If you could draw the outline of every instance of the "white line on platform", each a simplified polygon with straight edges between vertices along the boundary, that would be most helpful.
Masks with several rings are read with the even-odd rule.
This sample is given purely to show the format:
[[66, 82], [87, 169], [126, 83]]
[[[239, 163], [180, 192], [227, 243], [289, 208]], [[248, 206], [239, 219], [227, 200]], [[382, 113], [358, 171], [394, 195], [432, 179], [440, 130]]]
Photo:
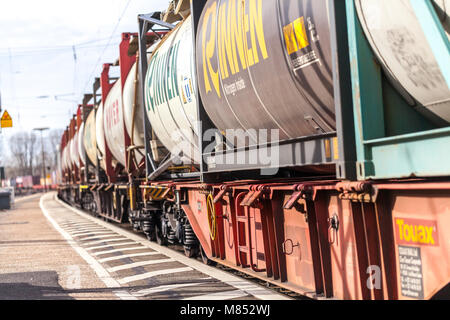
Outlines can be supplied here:
[[[120, 284], [116, 280], [112, 278], [106, 270], [102, 267], [100, 263], [95, 260], [87, 251], [75, 243], [72, 238], [65, 230], [61, 228], [51, 216], [48, 210], [44, 206], [44, 198], [48, 199], [49, 198], [54, 197], [54, 194], [48, 194], [40, 197], [40, 207], [44, 215], [50, 222], [57, 231], [67, 240], [69, 244], [88, 264], [95, 272], [98, 276], [105, 284], [108, 288], [119, 288]], [[114, 293], [120, 298], [126, 300], [136, 300], [137, 298], [131, 295], [125, 290], [115, 290]]]
[[151, 260], [136, 262], [109, 268], [106, 270], [109, 272], [115, 272], [128, 269], [150, 265], [156, 264], [170, 262], [171, 262], [175, 261], [171, 258], [166, 258], [168, 259], [163, 259]]
[[61, 226], [67, 231], [72, 232], [80, 230], [88, 229], [89, 230], [96, 228], [100, 228], [99, 227], [98, 225], [88, 224], [90, 225], [74, 226]]
[[83, 237], [76, 240], [80, 241], [86, 241], [96, 239], [102, 239], [113, 238], [117, 236], [117, 234], [113, 232], [110, 232], [106, 234], [101, 234], [95, 233], [97, 234], [89, 236], [87, 237]]
[[184, 300], [227, 300], [232, 299], [239, 298], [249, 295], [245, 292], [240, 290], [234, 290], [230, 291], [220, 292], [215, 293], [211, 293], [183, 299]]
[[93, 226], [93, 224], [91, 224], [93, 223], [80, 225], [76, 224], [62, 224], [58, 222], [58, 224], [62, 227], [67, 230], [71, 230], [77, 228], [89, 226]]
[[195, 286], [203, 284], [204, 283], [183, 283], [181, 284], [163, 285], [158, 287], [145, 289], [132, 293], [134, 295], [132, 296], [141, 297], [153, 294], [180, 288]]
[[91, 222], [68, 222], [66, 223], [59, 223], [59, 225], [68, 229], [75, 227], [79, 227], [89, 225], [95, 225]]
[[[77, 240], [84, 240], [90, 238], [94, 238], [94, 236], [110, 234], [116, 234], [115, 232], [111, 231], [100, 231], [96, 232], [85, 232], [81, 234], [71, 234], [74, 235], [77, 237], [83, 237], [79, 239]], [[84, 237], [87, 236], [89, 237]]]
[[[122, 246], [127, 245], [138, 244], [135, 242], [127, 242], [125, 243], [121, 243], [111, 244], [99, 246], [91, 247], [85, 249], [89, 250], [93, 250], [105, 248], [114, 246], [114, 247], [118, 246]], [[129, 239], [125, 239], [123, 240], [127, 240]]]
[[131, 276], [123, 278], [117, 281], [121, 284], [124, 284], [132, 282], [150, 278], [155, 276], [169, 274], [183, 272], [194, 270], [190, 267], [181, 267], [183, 268], [163, 269], [145, 273]]
[[138, 246], [140, 247], [134, 247], [118, 249], [106, 250], [107, 251], [94, 252], [91, 254], [96, 255], [101, 255], [108, 254], [112, 253], [125, 251], [138, 250], [147, 249], [147, 248], [143, 246]]
[[69, 228], [65, 228], [66, 231], [71, 232], [81, 232], [97, 230], [97, 231], [104, 230], [105, 228], [95, 225], [90, 226], [92, 227], [84, 227], [80, 228], [80, 227]]
[[81, 236], [94, 234], [98, 234], [113, 233], [113, 231], [103, 228], [101, 229], [103, 230], [95, 231], [86, 231], [71, 233], [72, 236]]
[[92, 245], [95, 245], [103, 243], [108, 244], [108, 243], [124, 241], [128, 240], [130, 240], [122, 236], [118, 236], [118, 235], [110, 239], [99, 240], [87, 242], [86, 243], [82, 243], [82, 245], [87, 247], [87, 249], [90, 249]]
[[73, 224], [80, 223], [93, 223], [85, 220], [80, 219], [74, 220], [70, 220], [62, 218], [62, 219], [57, 220], [61, 226]]
[[76, 229], [72, 230], [65, 230], [69, 233], [76, 236], [82, 233], [91, 232], [99, 232], [106, 231], [106, 229], [104, 228], [88, 228], [90, 229], [80, 230]]
[[[232, 286], [240, 290], [244, 291], [258, 299], [265, 300], [292, 300], [286, 296], [252, 283], [229, 273], [206, 265], [198, 261], [189, 258], [180, 253], [147, 240], [135, 234], [103, 221], [98, 220], [90, 215], [70, 206], [58, 199], [56, 199], [57, 202], [72, 211], [85, 218], [97, 223], [102, 226], [119, 234], [123, 235], [147, 248], [157, 251], [186, 265], [188, 265], [200, 272]], [[119, 250], [116, 251], [122, 251], [125, 249]], [[99, 254], [98, 252], [93, 254]]]
[[72, 227], [87, 225], [97, 225], [96, 223], [85, 219], [83, 220], [76, 220], [78, 221], [70, 220], [72, 221], [63, 220], [63, 222], [61, 222], [61, 225], [64, 225], [68, 227]]
[[[157, 255], [161, 253], [154, 251], [152, 252], [136, 253], [132, 254], [128, 254], [116, 256], [101, 259], [97, 260], [102, 263], [111, 261], [120, 260], [124, 258], [128, 258], [144, 256]], [[125, 249], [118, 249], [123, 251]], [[140, 249], [141, 247], [137, 248]], [[132, 247], [131, 249], [133, 249]]]

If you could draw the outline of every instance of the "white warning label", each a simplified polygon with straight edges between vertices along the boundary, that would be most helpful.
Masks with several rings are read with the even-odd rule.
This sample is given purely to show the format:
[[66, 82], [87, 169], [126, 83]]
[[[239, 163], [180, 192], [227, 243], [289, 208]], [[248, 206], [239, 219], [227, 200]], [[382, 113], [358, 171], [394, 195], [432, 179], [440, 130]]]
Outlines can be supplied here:
[[423, 280], [422, 267], [421, 252], [419, 247], [398, 246], [400, 270], [401, 284], [401, 291], [403, 296], [408, 297], [419, 299], [424, 299]]

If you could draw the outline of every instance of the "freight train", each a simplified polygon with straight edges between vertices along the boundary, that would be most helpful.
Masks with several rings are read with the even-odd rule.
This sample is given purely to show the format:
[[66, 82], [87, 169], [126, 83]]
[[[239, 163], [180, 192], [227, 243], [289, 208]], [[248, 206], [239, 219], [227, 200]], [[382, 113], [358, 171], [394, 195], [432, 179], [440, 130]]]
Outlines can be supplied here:
[[[221, 264], [311, 298], [356, 299], [416, 299], [449, 298], [450, 262], [450, 161], [450, 68], [449, 23], [450, 1], [446, 0], [347, 0], [343, 1], [311, 0], [194, 0], [171, 1], [168, 11], [138, 15], [138, 33], [123, 33], [117, 63], [103, 65], [101, 76], [95, 80], [92, 93], [86, 95], [62, 137], [60, 157], [62, 180], [57, 191], [60, 198], [106, 220], [131, 224], [133, 228], [162, 245], [180, 244], [188, 257], [201, 257], [206, 264]], [[110, 77], [110, 68], [120, 69], [120, 78]]]

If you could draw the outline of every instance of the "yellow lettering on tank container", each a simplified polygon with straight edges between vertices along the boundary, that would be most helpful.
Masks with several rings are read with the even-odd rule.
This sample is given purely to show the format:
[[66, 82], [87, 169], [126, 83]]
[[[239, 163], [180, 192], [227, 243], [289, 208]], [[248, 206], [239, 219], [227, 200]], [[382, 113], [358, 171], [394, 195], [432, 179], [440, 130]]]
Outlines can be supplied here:
[[[255, 64], [253, 56], [253, 51], [251, 47], [249, 50], [247, 42], [247, 37], [245, 37], [245, 43], [247, 55], [248, 66], [252, 66]], [[244, 17], [244, 30], [245, 36], [249, 31], [250, 26], [249, 23], [249, 18], [247, 14], [245, 14]]]
[[253, 59], [255, 64], [259, 63], [259, 55], [258, 55], [256, 39], [258, 39], [259, 48], [260, 48], [263, 59], [268, 59], [268, 54], [265, 40], [263, 24], [262, 5], [262, 0], [250, 0], [249, 14], [251, 34], [251, 38], [253, 53]]
[[235, 53], [233, 58], [233, 52], [230, 38], [230, 34], [227, 30], [226, 9], [226, 3], [221, 5], [219, 9], [218, 36], [218, 51], [221, 74], [222, 79], [225, 79], [229, 77], [229, 74], [227, 64], [227, 58], [228, 56], [228, 61], [232, 73], [235, 74], [234, 66]]
[[[219, 70], [222, 80], [227, 79], [230, 75], [234, 75], [260, 62], [261, 58], [266, 60], [269, 56], [265, 40], [263, 20], [262, 0], [231, 0], [223, 2], [217, 10], [217, 1], [213, 2], [204, 13], [201, 35], [202, 43], [203, 70], [206, 94], [214, 88], [220, 99], [221, 95], [220, 93]], [[217, 36], [217, 50], [218, 70], [214, 70], [211, 62], [215, 55], [216, 46], [215, 39]], [[246, 2], [248, 5], [248, 14], [246, 11]], [[251, 42], [251, 48], [247, 47]]]
[[[236, 6], [236, 0], [229, 0], [229, 23], [231, 27], [231, 41], [233, 46], [233, 50], [236, 51], [236, 46], [238, 52], [242, 68], [245, 70], [247, 69], [247, 65], [245, 53], [244, 48], [244, 41], [245, 33], [244, 35], [243, 16], [245, 1], [238, 0], [238, 4]], [[240, 72], [238, 62], [235, 65], [235, 72], [234, 74]]]
[[[220, 98], [219, 79], [219, 73], [213, 69], [211, 62], [212, 57], [213, 58], [215, 50], [216, 24], [216, 15], [215, 15], [217, 4], [215, 1], [206, 11], [202, 28], [202, 41], [203, 61], [204, 77], [206, 94], [207, 93], [212, 90], [211, 86], [208, 79], [208, 70], [215, 89]], [[207, 25], [211, 19], [211, 28], [208, 42], [206, 38]]]
[[232, 20], [237, 16], [232, 14], [233, 10], [235, 10], [235, 6], [229, 5], [227, 9], [227, 2], [221, 5], [219, 12], [219, 27], [218, 32], [219, 44], [218, 42], [219, 50], [218, 54], [219, 56], [219, 60], [221, 63], [221, 76], [223, 80], [229, 77], [228, 66], [230, 66], [231, 74], [236, 74], [239, 69], [236, 72], [236, 68], [239, 68], [238, 63], [236, 47], [236, 41], [234, 35], [234, 27], [239, 28], [238, 21]]
[[238, 57], [244, 71], [247, 67], [247, 64], [243, 45], [244, 37], [242, 19], [242, 8], [240, 0], [236, 6], [236, 0], [231, 0], [221, 5], [219, 9], [218, 26], [218, 59], [220, 64], [221, 78], [226, 80], [229, 76], [228, 65], [229, 65], [232, 76], [240, 71]]

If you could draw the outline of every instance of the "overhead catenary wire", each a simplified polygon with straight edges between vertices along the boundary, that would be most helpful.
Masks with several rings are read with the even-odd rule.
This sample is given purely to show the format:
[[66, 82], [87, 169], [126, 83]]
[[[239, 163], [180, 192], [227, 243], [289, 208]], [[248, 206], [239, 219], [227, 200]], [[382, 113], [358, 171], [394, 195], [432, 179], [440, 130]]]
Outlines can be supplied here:
[[[11, 49], [11, 50], [15, 57], [31, 57], [39, 55], [49, 55], [64, 54], [73, 53], [73, 47], [75, 47], [77, 51], [86, 50], [90, 49], [103, 48], [104, 46], [103, 44], [99, 45], [100, 44], [94, 44], [96, 45], [83, 46], [77, 45], [73, 45], [62, 48], [45, 49], [41, 48], [36, 50], [20, 51], [15, 51]], [[9, 56], [9, 53], [0, 53], [0, 58]]]
[[82, 94], [86, 91], [97, 68], [106, 50], [109, 46], [113, 37], [114, 36], [121, 21], [129, 6], [132, 0], [128, 0], [128, 1], [121, 14], [112, 32], [106, 45], [99, 56], [96, 62], [90, 75], [87, 80], [82, 92]]
[[73, 79], [73, 89], [74, 93], [76, 91], [77, 77], [77, 54], [75, 46], [73, 46], [73, 56], [74, 62]]
[[[72, 87], [74, 94], [74, 100], [71, 101], [72, 105], [67, 112], [70, 116], [73, 108], [78, 105], [72, 101], [78, 100], [80, 92], [84, 94], [97, 70], [102, 59], [107, 51], [111, 46], [120, 44], [114, 37], [117, 35], [117, 31], [123, 18], [130, 6], [132, 1], [128, 0], [124, 6], [121, 5], [117, 6], [117, 20], [109, 37], [97, 37], [94, 39], [82, 42], [69, 44], [66, 42], [61, 45], [49, 46], [25, 46], [7, 47], [0, 48], [0, 59], [4, 59], [5, 65], [8, 65], [8, 57], [10, 68], [9, 72], [14, 78], [12, 67], [11, 56], [15, 60], [22, 57], [31, 57], [47, 55], [72, 55], [73, 67], [74, 73]], [[79, 72], [80, 63], [85, 57], [85, 53], [90, 49], [96, 49], [96, 54], [101, 51], [83, 89], [83, 80], [79, 74], [74, 74]], [[18, 114], [16, 123], [20, 123], [22, 113], [26, 110], [30, 111], [31, 108], [16, 104], [15, 88], [9, 88], [12, 95], [12, 100], [7, 104], [10, 106], [16, 106], [15, 110]], [[13, 78], [12, 81], [8, 81], [10, 87], [16, 84]], [[61, 102], [63, 99], [56, 99]], [[63, 101], [65, 104], [70, 101]], [[28, 99], [33, 100], [33, 96]], [[27, 100], [19, 98], [17, 100]]]
[[8, 56], [10, 50], [16, 55], [32, 55], [38, 53], [48, 53], [62, 51], [72, 51], [74, 46], [77, 50], [84, 49], [93, 48], [104, 47], [104, 45], [99, 45], [100, 42], [106, 41], [111, 38], [102, 38], [100, 39], [95, 39], [79, 43], [57, 46], [46, 46], [40, 47], [36, 46], [22, 47], [18, 47], [0, 48], [0, 57], [4, 56]]

